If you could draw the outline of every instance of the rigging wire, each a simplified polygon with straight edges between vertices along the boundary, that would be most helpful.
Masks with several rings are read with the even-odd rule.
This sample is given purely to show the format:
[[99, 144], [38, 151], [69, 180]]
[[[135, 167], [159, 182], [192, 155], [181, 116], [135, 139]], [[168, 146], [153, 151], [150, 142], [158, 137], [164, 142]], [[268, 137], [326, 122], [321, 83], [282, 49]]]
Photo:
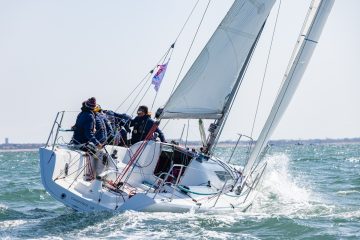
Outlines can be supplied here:
[[151, 82], [150, 84], [141, 98], [138, 102], [131, 114], [131, 115], [135, 115], [134, 114], [141, 102], [142, 101], [149, 90], [151, 86]]
[[161, 130], [163, 131], [170, 121], [170, 119], [167, 119], [166, 123], [164, 125]]
[[[146, 81], [147, 83], [148, 81], [151, 76], [152, 75], [148, 75], [147, 79], [143, 85], [142, 86], [137, 95], [136, 95], [132, 101], [129, 105], [125, 112], [129, 112], [130, 109], [136, 101], [138, 97], [139, 97], [141, 92], [143, 91], [146, 85], [145, 86]], [[145, 95], [146, 93], [148, 91], [145, 91], [145, 94], [142, 95]], [[136, 109], [136, 106], [135, 107]]]
[[124, 100], [115, 110], [116, 113], [119, 109], [128, 99], [136, 90], [141, 84], [144, 80], [148, 78], [148, 75], [153, 73], [153, 70], [150, 71], [150, 72], [145, 75], [145, 76], [138, 84], [130, 93]]
[[[208, 2], [205, 9], [203, 13], [200, 21], [197, 27], [197, 29], [195, 33], [191, 43], [184, 60], [181, 67], [174, 84], [170, 94], [170, 96], [172, 95], [174, 91], [178, 81], [182, 72], [189, 55], [190, 52], [197, 36], [200, 28], [201, 26], [208, 9], [211, 2], [211, 0], [208, 0]], [[196, 3], [189, 16], [180, 32], [181, 33], [197, 5], [198, 5], [199, 0]], [[166, 123], [162, 129], [164, 129], [170, 121], [170, 119], [168, 119]], [[175, 39], [177, 40], [180, 34], [179, 34], [177, 38]]]
[[138, 84], [115, 110], [116, 113], [122, 106], [136, 90], [141, 84], [148, 81], [150, 76], [152, 75], [154, 71], [158, 66], [161, 62], [165, 62], [166, 58], [170, 51], [170, 50], [174, 49], [175, 44], [182, 33], [184, 29], [192, 15], [200, 0], [198, 0], [192, 9], [186, 20], [178, 34], [173, 44], [171, 44], [170, 48], [166, 51], [156, 64], [150, 71], [150, 72], [145, 75], [144, 77]]
[[[170, 61], [173, 51], [170, 54], [170, 55], [167, 61], [164, 61], [167, 59], [164, 59], [162, 63], [162, 67], [164, 66], [164, 64], [166, 65], [165, 69], [161, 71], [164, 71], [164, 75], [168, 64]], [[160, 91], [158, 91], [160, 87], [160, 86], [159, 84], [157, 91], [156, 89], [156, 93], [151, 106], [150, 110], [151, 112], [153, 108], [158, 95], [158, 92]], [[172, 44], [172, 49], [174, 48], [175, 44]], [[161, 67], [159, 64], [157, 67], [160, 67]], [[159, 72], [160, 68], [158, 70]], [[163, 76], [162, 79], [164, 76], [163, 74]]]
[[[134, 108], [135, 108], [132, 113], [132, 115], [133, 115], [137, 108], [140, 104], [141, 102], [149, 91], [150, 88], [152, 84], [152, 81], [150, 81], [150, 85], [149, 86], [143, 94], [141, 98], [137, 104]], [[172, 55], [173, 51], [169, 52], [174, 48], [174, 44], [172, 44], [167, 53], [164, 57], [162, 64], [166, 61], [167, 57], [168, 58], [167, 63], [169, 62]], [[127, 110], [127, 112], [129, 111], [132, 105], [138, 98], [145, 87], [145, 82], [144, 84], [139, 92], [136, 97], [135, 97], [133, 102], [132, 102]], [[150, 109], [151, 112], [153, 107], [153, 106], [155, 102], [158, 92], [157, 90], [154, 98], [153, 103]], [[147, 81], [150, 80], [151, 75], [150, 74]], [[161, 65], [157, 65], [155, 69], [160, 66]], [[168, 56], [169, 54], [169, 58]]]
[[197, 0], [196, 4], [195, 4], [187, 18], [181, 29], [174, 42], [176, 42], [182, 33], [189, 20], [198, 4], [200, 0]]
[[189, 48], [185, 58], [183, 62], [177, 77], [171, 92], [170, 96], [172, 95], [175, 89], [177, 83], [179, 79], [183, 69], [188, 57], [191, 50], [194, 42], [196, 38], [203, 21], [204, 18], [206, 14], [208, 9], [211, 2], [211, 0], [208, 0], [207, 6], [206, 7], [199, 24], [196, 31]]
[[[171, 46], [170, 48], [166, 50], [166, 51], [162, 56], [157, 63], [143, 78], [137, 85], [124, 100], [115, 110], [116, 113], [119, 109], [129, 98], [144, 81], [147, 82], [149, 78], [152, 74], [158, 65], [162, 60], [162, 59], [166, 58], [166, 57], [171, 49]], [[141, 93], [141, 90], [140, 91]]]
[[300, 48], [299, 44], [300, 40], [301, 37], [305, 37], [305, 35], [303, 35], [304, 31], [305, 31], [306, 23], [308, 20], [310, 16], [310, 11], [314, 6], [314, 0], [312, 0], [311, 4], [303, 23], [302, 27], [300, 31], [300, 35], [297, 40], [291, 56], [290, 60], [286, 69], [285, 76], [284, 76], [277, 93], [277, 97], [279, 95], [282, 87], [283, 86], [286, 79], [286, 74], [288, 74], [292, 66], [296, 55], [298, 51], [298, 48]]
[[262, 94], [264, 83], [266, 77], [268, 66], [269, 61], [271, 53], [273, 42], [277, 25], [278, 19], [279, 14], [281, 6], [281, 0], [280, 0], [275, 22], [272, 35], [271, 41], [267, 57], [267, 59], [263, 76], [260, 90], [257, 103], [256, 109], [252, 126], [250, 137], [252, 138], [256, 120], [257, 118], [258, 111]]

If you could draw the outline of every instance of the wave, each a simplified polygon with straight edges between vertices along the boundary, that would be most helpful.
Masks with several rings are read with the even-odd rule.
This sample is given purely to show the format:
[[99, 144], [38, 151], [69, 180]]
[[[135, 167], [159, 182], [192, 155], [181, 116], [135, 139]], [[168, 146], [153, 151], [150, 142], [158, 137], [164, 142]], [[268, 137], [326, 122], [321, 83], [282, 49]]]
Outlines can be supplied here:
[[336, 192], [336, 194], [341, 195], [345, 195], [356, 194], [360, 193], [360, 191], [356, 190], [344, 190]]
[[351, 163], [359, 163], [360, 161], [360, 157], [351, 157], [349, 158], [348, 158], [345, 160]]
[[260, 187], [258, 196], [255, 200], [253, 207], [249, 210], [253, 214], [264, 215], [297, 217], [302, 218], [322, 214], [328, 214], [332, 212], [334, 208], [334, 205], [328, 204], [324, 204], [321, 195], [315, 193], [312, 189], [311, 182], [304, 174], [297, 172], [295, 177], [294, 173], [290, 166], [291, 161], [286, 154], [277, 154], [267, 157], [266, 161], [268, 163], [262, 184]]

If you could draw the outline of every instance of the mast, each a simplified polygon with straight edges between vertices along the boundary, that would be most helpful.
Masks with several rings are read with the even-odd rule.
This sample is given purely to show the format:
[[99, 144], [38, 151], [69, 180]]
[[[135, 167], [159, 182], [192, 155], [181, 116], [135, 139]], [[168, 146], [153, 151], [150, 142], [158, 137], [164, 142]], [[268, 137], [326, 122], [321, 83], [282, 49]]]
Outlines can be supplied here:
[[282, 86], [274, 103], [272, 109], [250, 156], [249, 160], [244, 169], [244, 175], [248, 175], [252, 171], [254, 164], [260, 157], [262, 152], [266, 146], [269, 139], [290, 102], [310, 60], [314, 50], [317, 44], [325, 23], [335, 0], [313, 0], [308, 11], [307, 16], [296, 44], [286, 72], [284, 76], [284, 80]]
[[215, 121], [215, 123], [211, 124], [210, 128], [209, 129], [210, 134], [209, 134], [206, 147], [206, 151], [208, 154], [212, 154], [215, 147], [217, 143], [223, 129], [226, 121], [228, 117], [230, 111], [234, 100], [241, 84], [247, 68], [252, 56], [259, 39], [263, 30], [265, 25], [265, 21], [258, 34], [255, 41], [252, 46], [247, 57], [243, 66], [238, 76], [237, 80], [227, 101], [224, 107], [223, 113], [221, 118]]

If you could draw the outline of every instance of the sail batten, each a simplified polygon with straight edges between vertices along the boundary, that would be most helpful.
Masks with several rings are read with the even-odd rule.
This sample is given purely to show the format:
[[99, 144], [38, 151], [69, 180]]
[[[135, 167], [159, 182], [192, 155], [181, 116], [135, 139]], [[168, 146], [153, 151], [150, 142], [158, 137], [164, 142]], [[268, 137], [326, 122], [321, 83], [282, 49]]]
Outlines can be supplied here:
[[224, 110], [235, 85], [239, 77], [240, 72], [244, 65], [262, 27], [274, 4], [275, 0], [258, 0], [255, 5], [253, 0], [236, 0], [202, 51], [165, 105], [161, 118], [198, 119], [196, 118], [211, 119], [220, 119], [226, 114]]

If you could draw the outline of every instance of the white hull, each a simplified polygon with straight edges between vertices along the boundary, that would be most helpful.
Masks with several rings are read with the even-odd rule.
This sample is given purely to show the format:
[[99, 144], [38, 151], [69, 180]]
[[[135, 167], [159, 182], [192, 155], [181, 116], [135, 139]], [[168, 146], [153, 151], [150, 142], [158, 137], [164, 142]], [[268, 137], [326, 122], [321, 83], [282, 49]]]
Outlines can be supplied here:
[[[118, 159], [110, 159], [105, 167], [100, 160], [95, 160], [84, 152], [64, 146], [56, 146], [53, 151], [51, 147], [40, 148], [40, 162], [42, 182], [49, 194], [65, 205], [75, 210], [87, 212], [92, 211], [123, 211], [127, 210], [146, 211], [186, 212], [191, 211], [203, 212], [208, 211], [244, 211], [251, 205], [252, 199], [256, 196], [256, 191], [252, 191], [245, 185], [240, 194], [235, 188], [241, 185], [241, 178], [238, 171], [232, 166], [226, 164], [216, 159], [196, 160], [202, 155], [194, 154], [194, 158], [190, 159], [189, 163], [185, 163], [180, 171], [180, 176], [175, 176], [170, 173], [175, 173], [174, 169], [177, 165], [172, 162], [173, 169], [161, 174], [154, 174], [159, 168], [160, 161], [165, 161], [162, 152], [171, 149], [187, 150], [172, 145], [149, 141], [136, 161], [129, 169], [134, 168], [124, 176], [120, 190], [116, 190], [108, 182], [115, 182], [123, 172], [131, 158], [129, 153], [134, 152], [142, 143], [137, 144], [129, 148], [110, 146], [105, 147], [109, 153], [117, 151]], [[98, 161], [97, 174], [102, 180], [93, 179], [89, 180], [89, 161]], [[223, 171], [226, 175], [227, 180], [220, 175]], [[181, 152], [188, 155], [193, 152]], [[163, 176], [166, 183], [158, 176]]]

